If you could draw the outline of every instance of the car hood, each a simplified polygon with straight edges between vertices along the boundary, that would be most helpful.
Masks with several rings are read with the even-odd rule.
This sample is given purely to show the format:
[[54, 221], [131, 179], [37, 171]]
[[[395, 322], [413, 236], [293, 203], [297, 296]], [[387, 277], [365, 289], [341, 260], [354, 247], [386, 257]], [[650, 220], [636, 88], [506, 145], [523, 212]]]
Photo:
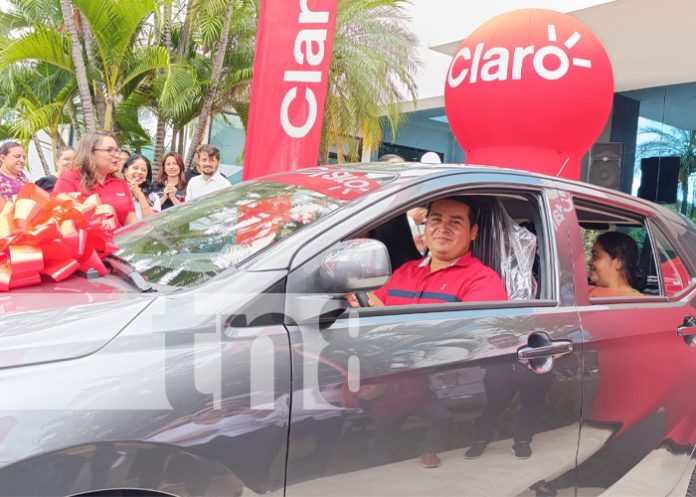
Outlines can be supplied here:
[[153, 294], [134, 293], [117, 278], [109, 276], [94, 281], [78, 278], [73, 278], [62, 283], [47, 284], [21, 289], [0, 295], [0, 368], [12, 367], [75, 358], [93, 353], [109, 342], [134, 318], [154, 300]]

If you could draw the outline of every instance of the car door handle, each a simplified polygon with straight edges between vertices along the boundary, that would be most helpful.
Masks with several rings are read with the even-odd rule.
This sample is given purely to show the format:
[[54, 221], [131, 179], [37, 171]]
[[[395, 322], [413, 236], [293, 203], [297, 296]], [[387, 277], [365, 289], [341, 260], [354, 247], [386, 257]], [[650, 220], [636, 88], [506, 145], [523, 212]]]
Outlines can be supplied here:
[[572, 353], [573, 349], [573, 342], [569, 340], [558, 340], [546, 345], [535, 347], [528, 346], [520, 348], [517, 353], [518, 359], [528, 361], [528, 360], [551, 357], [556, 358]]
[[529, 335], [527, 346], [520, 347], [517, 351], [517, 357], [520, 362], [524, 364], [533, 372], [537, 374], [544, 374], [548, 373], [553, 369], [556, 358], [572, 353], [574, 348], [572, 340], [552, 340], [548, 334], [544, 332], [534, 332]]
[[687, 316], [684, 320], [683, 324], [677, 328], [677, 336], [681, 336], [683, 337], [696, 335], [696, 319], [692, 316]]

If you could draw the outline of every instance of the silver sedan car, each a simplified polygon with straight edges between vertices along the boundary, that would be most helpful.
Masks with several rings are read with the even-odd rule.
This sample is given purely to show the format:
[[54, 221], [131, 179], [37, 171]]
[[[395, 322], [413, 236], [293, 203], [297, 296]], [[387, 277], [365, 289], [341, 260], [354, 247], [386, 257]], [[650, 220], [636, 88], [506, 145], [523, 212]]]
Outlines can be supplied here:
[[[107, 260], [112, 273], [100, 278], [89, 273], [0, 295], [0, 496], [144, 496], [211, 497], [268, 494], [292, 497], [325, 496], [696, 496], [696, 392], [696, 228], [689, 220], [658, 205], [586, 184], [498, 168], [379, 163], [300, 170], [246, 182], [164, 212], [117, 233], [118, 252]], [[449, 302], [379, 307], [350, 307], [345, 297], [380, 288], [403, 263], [424, 257], [421, 220], [407, 214], [453, 194], [477, 199], [479, 232], [471, 251], [501, 276], [510, 299], [496, 302]], [[636, 245], [645, 284], [630, 296], [593, 296], [587, 263], [596, 237], [609, 230], [628, 234]]]

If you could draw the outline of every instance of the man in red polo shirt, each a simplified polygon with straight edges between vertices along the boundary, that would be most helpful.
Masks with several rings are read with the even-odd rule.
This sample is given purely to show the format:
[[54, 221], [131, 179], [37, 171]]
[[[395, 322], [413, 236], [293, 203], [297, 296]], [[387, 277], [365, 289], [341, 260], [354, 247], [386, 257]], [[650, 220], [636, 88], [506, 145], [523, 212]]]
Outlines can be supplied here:
[[[368, 294], [370, 306], [443, 303], [456, 302], [505, 301], [508, 297], [504, 284], [496, 272], [482, 263], [470, 253], [470, 246], [477, 236], [478, 228], [474, 203], [464, 197], [450, 197], [432, 202], [429, 209], [424, 238], [430, 253], [424, 259], [407, 262], [396, 270], [387, 284], [373, 293]], [[357, 306], [357, 302], [351, 299], [351, 305]]]

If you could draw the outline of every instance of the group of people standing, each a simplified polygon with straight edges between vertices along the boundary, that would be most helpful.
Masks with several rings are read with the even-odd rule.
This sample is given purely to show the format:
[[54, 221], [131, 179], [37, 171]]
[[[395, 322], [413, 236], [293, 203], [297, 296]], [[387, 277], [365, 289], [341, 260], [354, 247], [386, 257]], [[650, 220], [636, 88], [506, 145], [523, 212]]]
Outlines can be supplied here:
[[[186, 173], [183, 158], [173, 151], [163, 157], [157, 174], [154, 180], [150, 160], [142, 154], [129, 152], [121, 149], [116, 138], [112, 133], [103, 131], [84, 134], [76, 148], [62, 146], [58, 151], [56, 159], [56, 174], [43, 177], [36, 181], [37, 185], [47, 191], [56, 193], [77, 192], [87, 195], [97, 194], [102, 203], [111, 205], [116, 213], [118, 225], [124, 226], [169, 208], [221, 189], [231, 184], [218, 170], [220, 161], [220, 150], [212, 145], [199, 145], [194, 160], [197, 168]], [[26, 151], [22, 145], [12, 140], [0, 145], [0, 197], [10, 201], [23, 185], [30, 182], [24, 171], [26, 163]]]

